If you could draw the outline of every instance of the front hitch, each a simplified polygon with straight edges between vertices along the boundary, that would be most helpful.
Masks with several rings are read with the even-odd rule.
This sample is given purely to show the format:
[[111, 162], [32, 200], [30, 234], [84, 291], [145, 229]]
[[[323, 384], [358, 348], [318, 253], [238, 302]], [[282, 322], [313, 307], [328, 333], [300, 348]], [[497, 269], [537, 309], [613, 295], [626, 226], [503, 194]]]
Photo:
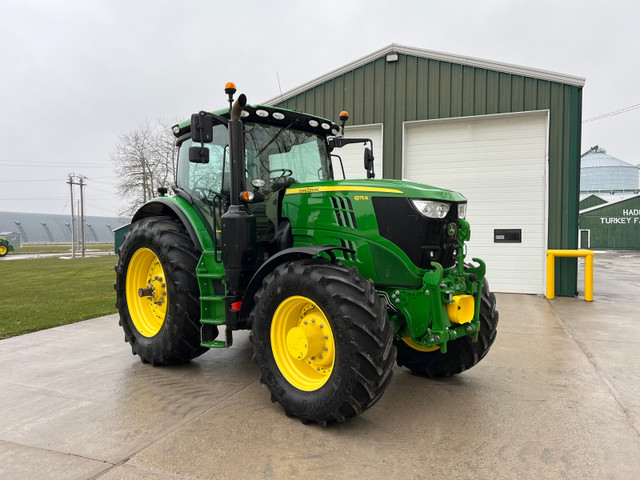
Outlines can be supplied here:
[[[427, 347], [440, 347], [442, 353], [446, 353], [448, 342], [464, 336], [472, 335], [475, 343], [480, 324], [479, 317], [482, 288], [486, 267], [482, 260], [474, 258], [473, 260], [478, 266], [466, 266], [461, 274], [454, 268], [445, 271], [439, 263], [432, 262], [433, 269], [424, 273], [422, 286], [418, 289], [403, 289], [397, 288], [388, 293], [392, 307], [405, 318], [406, 324], [396, 333], [402, 338], [410, 337], [417, 345]], [[473, 310], [459, 318], [458, 307]], [[473, 306], [469, 305], [472, 300]]]

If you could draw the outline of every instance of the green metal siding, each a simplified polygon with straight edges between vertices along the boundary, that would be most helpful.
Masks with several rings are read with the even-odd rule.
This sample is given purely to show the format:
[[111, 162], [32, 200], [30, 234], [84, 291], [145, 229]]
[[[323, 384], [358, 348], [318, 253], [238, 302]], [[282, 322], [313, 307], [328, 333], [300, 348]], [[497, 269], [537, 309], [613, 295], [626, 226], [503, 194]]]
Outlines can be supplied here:
[[582, 200], [579, 204], [579, 210], [582, 210], [596, 206], [606, 204], [607, 202], [599, 197], [595, 195], [590, 195]]
[[[328, 118], [337, 118], [338, 113], [345, 108], [349, 111], [351, 125], [384, 123], [383, 137], [384, 178], [398, 178], [402, 176], [402, 122], [409, 121], [539, 110], [549, 110], [549, 215], [548, 248], [577, 248], [577, 241], [582, 93], [582, 88], [544, 80], [403, 54], [399, 54], [398, 61], [390, 63], [383, 56], [278, 104], [280, 106], [302, 110]], [[572, 296], [577, 292], [576, 278], [577, 266], [576, 259], [558, 259], [556, 270], [557, 295]]]
[[595, 249], [640, 250], [640, 196], [602, 207], [580, 215], [580, 229], [590, 230], [590, 248]]

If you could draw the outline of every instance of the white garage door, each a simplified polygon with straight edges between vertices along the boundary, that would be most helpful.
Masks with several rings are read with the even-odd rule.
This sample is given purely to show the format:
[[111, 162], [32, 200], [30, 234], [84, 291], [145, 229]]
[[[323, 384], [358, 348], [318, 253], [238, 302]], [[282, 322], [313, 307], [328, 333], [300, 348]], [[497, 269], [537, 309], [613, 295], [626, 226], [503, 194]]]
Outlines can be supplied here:
[[[368, 138], [373, 141], [374, 151], [374, 170], [377, 178], [382, 178], [382, 124], [374, 124], [376, 125], [350, 126], [345, 127], [345, 138]], [[358, 143], [356, 144], [351, 144], [341, 148], [334, 149], [333, 154], [338, 155], [342, 158], [346, 179], [361, 179], [366, 178], [366, 172], [364, 168], [364, 144]], [[343, 179], [339, 160], [335, 159], [333, 161], [334, 174], [336, 179]]]
[[[487, 277], [493, 290], [498, 292], [543, 294], [545, 290], [545, 257], [547, 241], [547, 205], [548, 111], [540, 111], [517, 114], [494, 115], [430, 121], [408, 122], [404, 124], [404, 178], [422, 183], [461, 192], [468, 200], [467, 218], [471, 225], [471, 240], [468, 246], [468, 258], [479, 257], [487, 263]], [[505, 243], [509, 236], [517, 236], [519, 231], [520, 241]]]

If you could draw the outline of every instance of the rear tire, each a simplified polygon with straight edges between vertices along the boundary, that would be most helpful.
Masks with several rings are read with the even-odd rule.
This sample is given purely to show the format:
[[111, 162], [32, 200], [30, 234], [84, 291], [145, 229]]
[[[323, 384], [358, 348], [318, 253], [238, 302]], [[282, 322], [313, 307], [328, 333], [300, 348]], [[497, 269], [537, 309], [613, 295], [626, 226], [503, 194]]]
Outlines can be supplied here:
[[[184, 363], [202, 354], [209, 349], [200, 346], [200, 314], [199, 291], [196, 275], [196, 268], [201, 252], [193, 243], [183, 225], [170, 217], [149, 217], [133, 223], [119, 252], [119, 260], [116, 266], [116, 279], [117, 305], [120, 315], [120, 322], [125, 334], [125, 341], [131, 344], [132, 354], [138, 354], [143, 362], [161, 365]], [[139, 289], [146, 289], [142, 296], [137, 293]]]
[[3, 257], [7, 255], [9, 250], [8, 245], [8, 243], [2, 242], [0, 242], [0, 257]]
[[320, 259], [305, 259], [277, 266], [264, 280], [261, 288], [255, 296], [255, 306], [251, 314], [252, 328], [251, 338], [254, 348], [254, 359], [261, 373], [261, 381], [271, 392], [272, 401], [280, 403], [288, 416], [298, 416], [304, 423], [315, 422], [324, 425], [354, 417], [373, 405], [381, 396], [390, 383], [396, 353], [393, 344], [393, 328], [386, 315], [385, 305], [377, 295], [372, 282], [363, 278], [355, 269]]
[[469, 336], [457, 339], [448, 343], [446, 355], [437, 350], [430, 352], [416, 350], [402, 340], [396, 340], [395, 343], [398, 351], [397, 360], [398, 365], [407, 367], [416, 375], [431, 377], [446, 377], [460, 373], [474, 366], [486, 355], [496, 338], [499, 315], [496, 309], [496, 299], [494, 294], [490, 292], [488, 284], [485, 278], [483, 285], [480, 310], [480, 328], [476, 344]]

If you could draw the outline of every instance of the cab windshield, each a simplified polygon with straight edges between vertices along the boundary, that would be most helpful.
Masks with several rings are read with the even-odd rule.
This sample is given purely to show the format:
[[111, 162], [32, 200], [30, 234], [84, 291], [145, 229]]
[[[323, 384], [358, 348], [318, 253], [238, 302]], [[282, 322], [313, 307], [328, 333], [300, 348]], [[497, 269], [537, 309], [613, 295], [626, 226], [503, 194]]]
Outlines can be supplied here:
[[[264, 181], [264, 186], [258, 188], [265, 193], [277, 189], [283, 182], [287, 184], [333, 180], [333, 175], [325, 140], [322, 136], [285, 127], [251, 123], [246, 123], [245, 127], [246, 189], [250, 189], [252, 180], [260, 179]], [[228, 131], [224, 125], [216, 125], [214, 129], [214, 141], [204, 146], [209, 149], [209, 164], [190, 163], [188, 157], [189, 148], [194, 144], [190, 139], [186, 140], [180, 145], [177, 185], [194, 197], [209, 196], [213, 194], [228, 195], [230, 174]]]
[[[333, 174], [325, 138], [317, 134], [296, 130], [292, 128], [247, 122], [244, 126], [245, 133], [246, 181], [245, 189], [258, 189], [267, 199], [275, 192], [296, 183], [314, 182], [332, 180]], [[214, 127], [213, 141], [204, 145], [209, 151], [209, 163], [189, 163], [189, 147], [195, 144], [189, 138], [180, 145], [178, 164], [177, 186], [188, 193], [192, 198], [195, 206], [213, 230], [217, 230], [216, 225], [229, 200], [230, 190], [230, 174], [229, 137], [227, 127], [221, 124]]]
[[324, 138], [315, 134], [291, 129], [286, 127], [278, 127], [260, 124], [245, 124], [245, 145], [247, 176], [248, 180], [261, 179], [265, 181], [267, 189], [272, 188], [273, 183], [283, 178], [289, 179], [287, 183], [327, 181], [332, 179], [330, 163]]

